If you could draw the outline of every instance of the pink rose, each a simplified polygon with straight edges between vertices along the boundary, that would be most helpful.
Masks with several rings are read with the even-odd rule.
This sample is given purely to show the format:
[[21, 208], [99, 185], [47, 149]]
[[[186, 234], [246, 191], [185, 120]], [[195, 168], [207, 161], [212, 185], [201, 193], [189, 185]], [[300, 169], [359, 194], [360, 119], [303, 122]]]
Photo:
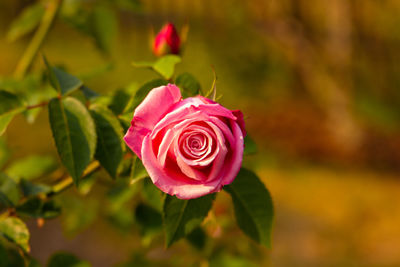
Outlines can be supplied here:
[[231, 111], [209, 99], [199, 96], [182, 99], [179, 88], [172, 84], [152, 89], [145, 99], [135, 110], [131, 125], [124, 138], [125, 142], [142, 161], [150, 177], [155, 185], [164, 192], [182, 199], [192, 199], [221, 190], [223, 186], [231, 183], [236, 176], [241, 166], [244, 144], [243, 136], [245, 135], [243, 116], [240, 111]]
[[167, 54], [179, 54], [180, 48], [181, 43], [180, 38], [173, 24], [169, 23], [163, 26], [163, 27], [157, 35], [154, 41], [153, 51], [155, 55], [160, 56]]

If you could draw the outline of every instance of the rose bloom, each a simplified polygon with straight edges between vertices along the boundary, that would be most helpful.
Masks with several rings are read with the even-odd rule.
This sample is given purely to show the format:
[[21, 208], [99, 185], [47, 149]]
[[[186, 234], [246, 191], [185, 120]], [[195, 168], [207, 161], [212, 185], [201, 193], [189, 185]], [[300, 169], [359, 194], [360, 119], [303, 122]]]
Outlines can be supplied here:
[[182, 99], [179, 88], [172, 84], [152, 89], [145, 99], [135, 110], [131, 125], [124, 138], [125, 142], [142, 161], [153, 183], [164, 192], [182, 199], [191, 199], [215, 192], [220, 191], [223, 186], [231, 183], [240, 169], [243, 155], [244, 139], [245, 134], [243, 116], [239, 110], [232, 111], [209, 99], [199, 96]]
[[181, 43], [180, 38], [173, 24], [171, 23], [167, 23], [167, 24], [163, 26], [163, 27], [157, 35], [154, 41], [153, 48], [153, 53], [157, 56], [161, 56], [167, 54], [179, 54], [180, 50], [180, 47]]

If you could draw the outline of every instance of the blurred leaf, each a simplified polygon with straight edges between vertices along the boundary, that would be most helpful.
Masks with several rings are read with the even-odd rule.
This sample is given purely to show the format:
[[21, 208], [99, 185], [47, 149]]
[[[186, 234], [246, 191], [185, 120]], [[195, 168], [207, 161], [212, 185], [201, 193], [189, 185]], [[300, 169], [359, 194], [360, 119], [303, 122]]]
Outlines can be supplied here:
[[10, 155], [10, 152], [6, 142], [5, 139], [0, 137], [0, 170], [8, 160]]
[[89, 262], [81, 260], [74, 255], [67, 252], [55, 252], [50, 258], [47, 264], [47, 267], [90, 267], [91, 265]]
[[129, 100], [131, 96], [123, 89], [120, 89], [115, 91], [112, 97], [111, 102], [108, 106], [110, 110], [112, 110], [115, 115], [120, 115], [123, 111], [128, 103]]
[[129, 177], [130, 177], [132, 168], [133, 166], [133, 161], [134, 157], [126, 157], [125, 159], [124, 157], [117, 171], [117, 175], [122, 178]]
[[19, 219], [15, 217], [8, 217], [6, 218], [0, 218], [0, 234], [2, 235], [22, 248], [25, 252], [29, 252], [30, 251], [29, 242], [29, 238], [30, 236], [29, 231], [24, 222]]
[[247, 134], [244, 139], [244, 155], [249, 155], [257, 153], [257, 146], [253, 139]]
[[[0, 79], [0, 88], [2, 88], [17, 95], [26, 105], [30, 106], [38, 104], [46, 101], [52, 97], [54, 97], [58, 94], [49, 86], [43, 83], [43, 78], [41, 73], [29, 73], [22, 80], [18, 79], [10, 78]], [[39, 113], [43, 109], [39, 108], [32, 109], [28, 109], [24, 110], [23, 114], [27, 119], [29, 123], [33, 123]]]
[[84, 86], [80, 86], [82, 87], [80, 88], [82, 92], [87, 100], [91, 100], [95, 99], [100, 96], [98, 93], [83, 85]]
[[62, 195], [59, 202], [62, 206], [63, 214], [61, 218], [62, 222], [63, 230], [67, 236], [73, 236], [90, 226], [94, 222], [97, 217], [99, 209], [99, 201], [91, 198], [85, 197], [84, 199], [74, 196]]
[[43, 57], [43, 59], [47, 67], [48, 74], [49, 80], [53, 88], [63, 95], [70, 93], [75, 90], [79, 89], [83, 84], [81, 80], [80, 80], [76, 77], [56, 67], [54, 67], [50, 65], [45, 57]]
[[13, 162], [5, 171], [7, 175], [11, 177], [18, 182], [22, 178], [27, 180], [31, 180], [42, 176], [54, 170], [56, 166], [56, 163], [53, 157], [47, 156], [33, 155]]
[[15, 246], [10, 246], [0, 235], [0, 262], [2, 267], [16, 267], [25, 266], [24, 263], [25, 265], [24, 259]]
[[249, 267], [255, 267], [259, 265], [255, 264], [244, 257], [234, 256], [230, 255], [226, 253], [222, 253], [215, 257], [212, 257], [209, 263], [209, 267], [240, 267], [244, 266]]
[[191, 233], [186, 236], [186, 238], [190, 243], [192, 245], [199, 250], [201, 250], [205, 247], [207, 238], [206, 234], [202, 228], [200, 227], [196, 227]]
[[97, 66], [93, 69], [88, 72], [84, 73], [79, 75], [79, 78], [86, 81], [90, 79], [97, 78], [97, 77], [105, 75], [108, 72], [114, 69], [114, 64], [110, 62], [107, 62], [107, 63]]
[[24, 179], [21, 179], [20, 183], [20, 187], [22, 191], [24, 196], [27, 197], [36, 196], [40, 194], [45, 194], [51, 192], [52, 188], [49, 186], [41, 184], [36, 184], [31, 182]]
[[143, 85], [136, 91], [135, 95], [131, 98], [124, 111], [124, 116], [126, 115], [127, 117], [130, 116], [129, 120], [129, 124], [133, 117], [133, 112], [136, 107], [142, 102], [151, 90], [155, 88], [160, 86], [167, 85], [168, 83], [169, 82], [163, 79], [155, 79], [148, 82]]
[[86, 195], [91, 192], [92, 189], [97, 180], [98, 176], [98, 173], [93, 173], [91, 174], [85, 175], [84, 179], [81, 179], [79, 185], [78, 189], [77, 187], [78, 192], [82, 195]]
[[152, 69], [162, 76], [164, 79], [168, 80], [173, 76], [175, 68], [175, 65], [181, 62], [181, 58], [179, 56], [175, 55], [166, 55], [153, 62], [144, 61], [140, 62], [134, 62], [132, 63], [134, 67], [143, 68], [148, 68]]
[[265, 186], [253, 172], [242, 168], [232, 184], [225, 186], [224, 189], [231, 195], [234, 206], [236, 220], [239, 226], [244, 233], [254, 240], [270, 248], [271, 246], [271, 231], [273, 215], [273, 205], [271, 197]]
[[15, 95], [11, 93], [6, 91], [0, 90], [0, 136], [4, 133], [8, 125], [12, 119], [15, 115], [21, 112], [25, 109], [21, 100]]
[[107, 194], [107, 196], [110, 202], [110, 208], [113, 210], [117, 210], [123, 205], [131, 199], [137, 191], [137, 187], [133, 186], [127, 185], [125, 181], [118, 181], [116, 185], [111, 188]]
[[173, 55], [167, 55], [158, 59], [153, 66], [153, 69], [163, 76], [167, 80], [171, 78], [174, 73], [175, 67], [175, 65], [181, 62], [181, 58], [179, 56]]
[[104, 167], [111, 177], [115, 178], [117, 171], [119, 165], [123, 157], [124, 148], [125, 148], [123, 141], [123, 130], [119, 122], [116, 118], [111, 111], [104, 107], [98, 105], [94, 105], [90, 107], [90, 111], [96, 125], [97, 139], [97, 144], [95, 157], [99, 160], [100, 164]]
[[142, 232], [143, 233], [145, 234], [151, 232], [161, 229], [162, 225], [162, 216], [160, 212], [150, 206], [149, 206], [145, 204], [141, 203], [136, 207], [135, 211], [135, 215], [136, 221], [140, 224]]
[[29, 216], [35, 218], [40, 218], [49, 219], [54, 218], [60, 215], [61, 213], [61, 208], [55, 204], [55, 202], [51, 200], [47, 201], [45, 201], [37, 197], [33, 198], [31, 198], [27, 200], [16, 208], [17, 213], [20, 215], [24, 215]]
[[5, 194], [6, 193], [3, 193], [0, 189], [0, 211], [1, 213], [6, 211], [9, 208], [14, 206], [14, 205]]
[[[163, 202], [162, 195], [162, 191], [160, 190], [155, 186], [150, 178], [147, 178], [143, 180], [142, 194], [147, 203], [151, 206], [158, 211], [162, 211]], [[141, 162], [138, 158], [137, 162], [140, 162], [141, 165]], [[143, 176], [146, 177], [147, 175]]]
[[140, 251], [134, 251], [134, 253], [127, 262], [117, 264], [115, 267], [133, 267], [137, 266], [144, 267], [152, 267], [161, 266], [156, 264], [155, 263], [148, 260], [145, 254]]
[[4, 174], [0, 172], [0, 211], [1, 209], [2, 208], [6, 208], [14, 206], [17, 204], [20, 198], [20, 194], [17, 183], [15, 181]]
[[134, 180], [142, 179], [143, 178], [148, 177], [148, 174], [141, 160], [136, 156], [133, 159], [132, 164], [130, 176], [131, 182]]
[[201, 93], [201, 86], [200, 84], [191, 74], [187, 73], [183, 73], [183, 74], [178, 75], [175, 81], [175, 84], [182, 90], [182, 94], [184, 98], [193, 96], [198, 95]]
[[117, 0], [115, 1], [119, 8], [126, 10], [135, 11], [139, 11], [141, 8], [142, 4], [140, 0]]
[[38, 260], [32, 258], [29, 263], [28, 267], [40, 267], [42, 266], [39, 262]]
[[124, 231], [122, 232], [127, 233], [131, 232], [133, 226], [134, 228], [134, 218], [131, 207], [126, 206], [122, 206], [117, 210], [109, 210], [107, 216], [108, 214], [108, 219], [112, 224], [115, 227], [119, 230]]
[[39, 2], [26, 7], [12, 23], [9, 30], [7, 34], [7, 40], [11, 42], [15, 41], [22, 36], [30, 32], [39, 25], [45, 11], [43, 4]]
[[104, 52], [109, 52], [111, 47], [112, 42], [116, 34], [117, 30], [117, 18], [114, 12], [109, 8], [100, 5], [96, 5], [91, 14], [90, 15], [89, 21], [91, 33], [95, 40], [97, 47]]
[[141, 68], [148, 68], [152, 69], [154, 64], [155, 64], [155, 62], [149, 61], [134, 61], [136, 62], [132, 62], [132, 64], [134, 67]]
[[211, 194], [195, 199], [185, 200], [179, 199], [174, 196], [166, 195], [163, 207], [163, 212], [164, 228], [166, 235], [166, 246], [168, 247], [181, 238], [191, 233], [195, 228], [199, 226], [207, 215], [212, 206], [213, 201], [215, 197], [215, 194]]
[[124, 132], [126, 132], [129, 128], [131, 124], [131, 121], [133, 117], [133, 113], [127, 113], [119, 115], [118, 114], [118, 119], [120, 123], [123, 128]]
[[68, 97], [62, 100], [56, 98], [51, 100], [49, 104], [49, 115], [50, 123], [57, 150], [62, 162], [73, 178], [76, 185], [78, 185], [81, 176], [84, 170], [93, 158], [96, 146], [96, 132], [94, 123], [90, 115], [85, 106], [75, 99], [70, 97]]

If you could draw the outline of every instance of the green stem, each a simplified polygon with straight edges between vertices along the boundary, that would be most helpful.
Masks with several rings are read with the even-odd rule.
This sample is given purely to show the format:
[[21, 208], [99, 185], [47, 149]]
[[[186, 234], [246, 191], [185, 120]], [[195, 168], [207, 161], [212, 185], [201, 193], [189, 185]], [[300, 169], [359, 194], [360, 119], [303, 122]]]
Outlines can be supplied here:
[[47, 4], [45, 13], [39, 26], [39, 27], [18, 63], [14, 73], [14, 77], [18, 79], [22, 79], [26, 74], [39, 50], [44, 40], [47, 35], [54, 20], [61, 4], [62, 0], [50, 0]]
[[43, 102], [33, 105], [26, 106], [26, 109], [32, 109], [45, 106], [48, 105], [48, 101], [44, 101], [46, 102]]
[[[47, 194], [47, 196], [52, 196], [61, 192], [67, 189], [71, 186], [73, 185], [73, 178], [70, 176], [67, 177], [60, 182], [53, 186], [52, 191]], [[84, 178], [96, 171], [100, 168], [100, 165], [98, 161], [92, 161], [94, 162], [90, 163], [83, 173], [82, 178]]]

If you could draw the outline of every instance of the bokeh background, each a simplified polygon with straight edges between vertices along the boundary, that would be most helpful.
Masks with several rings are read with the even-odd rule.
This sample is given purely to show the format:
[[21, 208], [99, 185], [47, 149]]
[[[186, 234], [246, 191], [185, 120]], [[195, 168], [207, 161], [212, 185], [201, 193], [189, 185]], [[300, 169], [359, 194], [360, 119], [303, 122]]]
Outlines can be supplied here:
[[[224, 192], [219, 195], [215, 214], [221, 227], [211, 226], [208, 233], [214, 236], [208, 251], [198, 251], [182, 241], [168, 250], [163, 249], [162, 240], [142, 241], [136, 229], [117, 230], [101, 216], [103, 207], [97, 197], [106, 191], [106, 186], [98, 185], [86, 196], [69, 191], [63, 205], [80, 207], [79, 214], [65, 220], [56, 219], [39, 228], [34, 221], [30, 222], [32, 255], [44, 263], [53, 252], [61, 250], [72, 252], [96, 266], [107, 266], [130, 261], [126, 266], [143, 266], [147, 260], [157, 265], [212, 266], [368, 266], [400, 266], [400, 2], [396, 0], [333, 0], [329, 1], [309, 0], [256, 0], [250, 1], [228, 0], [177, 0], [115, 1], [75, 0], [65, 0], [63, 14], [54, 24], [40, 51], [53, 63], [61, 65], [82, 78], [87, 86], [99, 92], [107, 93], [134, 83], [140, 84], [156, 76], [151, 71], [132, 68], [132, 60], [154, 60], [149, 43], [152, 31], [157, 31], [166, 21], [171, 21], [180, 29], [188, 23], [189, 33], [177, 72], [187, 71], [197, 77], [204, 89], [210, 88], [213, 78], [212, 65], [218, 76], [217, 88], [223, 104], [232, 109], [241, 109], [245, 115], [248, 132], [258, 145], [258, 154], [247, 156], [244, 164], [253, 168], [268, 187], [274, 200], [276, 217], [274, 224], [272, 250], [263, 248], [248, 239], [235, 227], [229, 198]], [[21, 115], [12, 122], [5, 136], [14, 159], [35, 153], [56, 155], [45, 110], [34, 124], [28, 124]], [[0, 77], [12, 76], [17, 63], [32, 36], [28, 35], [14, 42], [7, 40], [7, 33], [11, 23], [25, 7], [36, 1], [24, 0], [0, 0]], [[87, 5], [92, 7], [99, 4], [111, 11], [115, 20], [105, 17], [101, 19], [110, 30], [108, 54], [98, 48], [94, 39], [72, 24], [69, 16], [75, 15], [74, 6]], [[33, 72], [45, 68], [39, 57], [34, 63]]]

